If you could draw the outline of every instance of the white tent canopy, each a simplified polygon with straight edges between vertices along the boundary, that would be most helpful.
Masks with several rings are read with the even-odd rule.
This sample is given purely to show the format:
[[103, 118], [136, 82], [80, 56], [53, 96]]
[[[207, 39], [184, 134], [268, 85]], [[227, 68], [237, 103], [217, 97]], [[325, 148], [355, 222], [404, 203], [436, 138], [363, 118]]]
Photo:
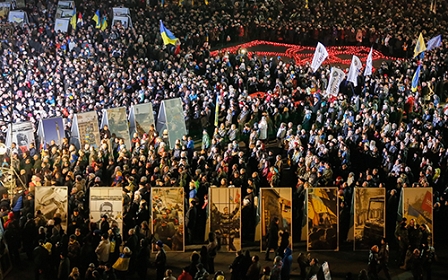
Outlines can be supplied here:
[[131, 15], [130, 12], [129, 8], [123, 7], [114, 7], [113, 9], [112, 7], [113, 15], [116, 16], [129, 16]]
[[28, 24], [29, 22], [28, 16], [27, 13], [21, 10], [13, 10], [15, 11], [10, 11], [8, 17], [8, 22], [20, 24]]
[[57, 7], [63, 9], [71, 9], [75, 8], [75, 4], [74, 1], [58, 1], [58, 3]]
[[56, 12], [56, 18], [66, 18], [70, 19], [74, 14], [75, 13], [75, 9], [66, 9], [58, 8]]

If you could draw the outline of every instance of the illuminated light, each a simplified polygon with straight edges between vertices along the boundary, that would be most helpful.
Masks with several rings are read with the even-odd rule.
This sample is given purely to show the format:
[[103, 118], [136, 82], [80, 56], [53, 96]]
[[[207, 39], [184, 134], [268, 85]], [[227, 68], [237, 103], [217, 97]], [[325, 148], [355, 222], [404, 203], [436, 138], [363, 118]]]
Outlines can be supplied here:
[[[243, 51], [248, 53], [248, 57], [252, 58], [253, 55], [275, 57], [286, 57], [294, 60], [297, 65], [304, 65], [311, 62], [314, 54], [315, 47], [304, 46], [256, 40], [250, 42], [235, 46], [214, 51], [211, 52], [211, 56], [217, 56], [221, 53], [231, 53], [235, 54], [239, 51], [244, 54]], [[362, 46], [338, 46], [336, 47], [326, 47], [329, 55], [323, 64], [325, 65], [332, 64], [336, 64], [351, 65], [352, 55], [358, 56], [365, 65], [370, 48]], [[282, 52], [268, 52], [259, 51], [251, 52], [250, 48], [260, 45], [266, 45], [276, 47], [287, 47], [286, 51]], [[372, 53], [373, 61], [382, 60], [401, 60], [394, 57], [386, 56], [380, 52], [374, 49]], [[346, 59], [339, 57], [341, 55], [349, 55], [350, 57]], [[308, 53], [302, 53], [306, 51]]]

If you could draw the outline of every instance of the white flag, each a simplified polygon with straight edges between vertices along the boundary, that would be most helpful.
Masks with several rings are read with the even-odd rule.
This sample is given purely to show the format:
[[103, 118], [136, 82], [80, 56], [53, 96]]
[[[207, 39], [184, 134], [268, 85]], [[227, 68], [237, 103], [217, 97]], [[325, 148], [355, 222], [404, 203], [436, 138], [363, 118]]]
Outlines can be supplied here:
[[328, 85], [326, 91], [326, 96], [330, 95], [337, 96], [339, 92], [339, 87], [345, 77], [345, 73], [340, 69], [335, 67], [332, 67], [331, 71]]
[[373, 47], [372, 47], [369, 53], [366, 61], [366, 65], [364, 73], [364, 76], [367, 76], [372, 75], [373, 64], [372, 55]]
[[362, 68], [362, 64], [360, 60], [357, 56], [353, 55], [352, 62], [349, 71], [347, 81], [352, 82], [356, 88], [357, 85], [357, 79], [359, 70]]
[[311, 67], [312, 71], [315, 72], [320, 67], [324, 60], [328, 57], [328, 53], [326, 50], [325, 46], [319, 42], [317, 45], [312, 62]]

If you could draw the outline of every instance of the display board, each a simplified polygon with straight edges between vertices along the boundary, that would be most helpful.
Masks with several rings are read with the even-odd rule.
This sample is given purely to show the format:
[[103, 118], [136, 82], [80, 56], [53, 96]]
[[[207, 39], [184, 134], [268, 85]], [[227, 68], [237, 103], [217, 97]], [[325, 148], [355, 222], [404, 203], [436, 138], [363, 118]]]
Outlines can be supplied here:
[[97, 148], [100, 146], [100, 133], [98, 125], [98, 118], [97, 113], [93, 111], [94, 112], [88, 112], [77, 114], [75, 116], [72, 125], [71, 143], [74, 143], [78, 148], [82, 147], [86, 144], [88, 144]]
[[288, 239], [288, 244], [292, 244], [292, 189], [288, 188], [260, 188], [261, 204], [261, 230], [260, 249], [262, 252], [266, 251], [266, 241], [270, 224], [274, 217], [278, 217], [280, 221], [279, 226], [279, 241], [278, 245], [279, 247], [283, 239]]
[[40, 121], [37, 135], [38, 135], [41, 140], [42, 143], [50, 144], [51, 141], [54, 140], [56, 145], [59, 146], [62, 144], [62, 140], [65, 136], [64, 125], [62, 117], [57, 117], [55, 118], [45, 119]]
[[354, 193], [354, 250], [369, 250], [373, 245], [380, 244], [381, 238], [385, 237], [385, 198], [386, 190], [383, 188], [355, 188]]
[[68, 216], [68, 186], [51, 186], [47, 187], [41, 186], [35, 188], [35, 211], [40, 210], [46, 219], [48, 220], [52, 219], [58, 215], [61, 219], [61, 226], [66, 233], [67, 228]]
[[106, 187], [90, 187], [90, 221], [93, 223], [97, 223], [99, 224], [103, 215], [107, 215], [110, 228], [115, 223], [121, 232], [123, 225], [123, 213], [122, 192], [122, 188]]
[[425, 224], [428, 226], [431, 232], [431, 237], [430, 244], [432, 244], [433, 236], [433, 192], [432, 188], [402, 188], [402, 194], [400, 200], [399, 210], [403, 211], [401, 216], [407, 218], [409, 224], [410, 220], [414, 219], [416, 224], [420, 225]]
[[162, 101], [159, 111], [157, 121], [157, 130], [161, 136], [166, 129], [168, 134], [170, 148], [173, 149], [175, 145], [175, 141], [178, 139], [182, 139], [182, 136], [187, 134], [186, 129], [183, 109], [182, 102], [180, 98], [175, 98]]
[[10, 10], [11, 8], [11, 3], [7, 2], [0, 2], [0, 17], [3, 18], [7, 18]]
[[131, 137], [133, 133], [137, 132], [140, 137], [141, 137], [151, 129], [151, 125], [155, 125], [152, 104], [150, 103], [144, 103], [142, 104], [135, 105], [131, 107], [129, 115], [129, 120]]
[[19, 24], [19, 25], [23, 24], [27, 24], [29, 23], [28, 16], [26, 12], [21, 10], [13, 10], [15, 11], [10, 11], [8, 15], [8, 22], [13, 23]]
[[127, 150], [130, 150], [131, 146], [128, 121], [127, 122], [126, 107], [121, 107], [117, 108], [108, 109], [103, 111], [103, 118], [101, 128], [102, 128], [107, 124], [112, 135], [115, 134], [116, 137], [123, 139], [126, 146]]
[[6, 146], [11, 148], [11, 141], [17, 144], [17, 147], [21, 149], [23, 152], [28, 151], [31, 143], [35, 143], [34, 132], [34, 127], [33, 123], [29, 122], [23, 122], [21, 123], [15, 123], [9, 126], [7, 135], [6, 140]]
[[182, 187], [161, 187], [157, 188], [151, 188], [152, 222], [154, 238], [156, 240], [161, 240], [164, 245], [164, 249], [168, 251], [185, 251], [184, 219], [184, 192]]
[[241, 250], [241, 189], [237, 188], [209, 188], [209, 197], [211, 204], [209, 224], [210, 224], [210, 230], [215, 233], [220, 247], [222, 251], [234, 251]]
[[55, 20], [55, 28], [54, 26], [55, 32], [59, 32], [66, 33], [68, 30], [70, 19], [66, 18], [60, 18]]
[[339, 232], [338, 223], [339, 209], [337, 192], [337, 188], [309, 188], [307, 191], [307, 215], [308, 219], [307, 226], [308, 230], [307, 241], [307, 250], [318, 250], [337, 251], [339, 248]]

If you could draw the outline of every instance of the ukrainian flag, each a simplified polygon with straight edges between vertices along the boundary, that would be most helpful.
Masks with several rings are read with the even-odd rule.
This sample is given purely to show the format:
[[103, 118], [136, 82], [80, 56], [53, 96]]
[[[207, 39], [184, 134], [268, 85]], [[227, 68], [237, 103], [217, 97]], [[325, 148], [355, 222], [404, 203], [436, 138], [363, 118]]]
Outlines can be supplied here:
[[418, 65], [418, 66], [414, 74], [412, 81], [411, 90], [412, 92], [416, 92], [418, 87], [419, 78], [420, 74], [421, 65]]
[[101, 17], [99, 9], [98, 11], [97, 9], [92, 19], [96, 23], [95, 28], [100, 29], [102, 24], [101, 23]]
[[176, 43], [178, 40], [179, 39], [175, 37], [172, 32], [165, 27], [161, 19], [160, 22], [160, 33], [163, 40], [164, 45], [170, 45], [168, 44], [176, 45]]
[[74, 9], [74, 12], [70, 20], [70, 25], [71, 25], [73, 30], [76, 30], [77, 24], [77, 16], [76, 9]]
[[107, 17], [105, 16], [102, 17], [101, 27], [101, 31], [102, 31], [106, 30], [108, 26]]
[[422, 34], [421, 32], [416, 43], [416, 45], [414, 49], [414, 58], [421, 53], [425, 51], [426, 51], [426, 45], [424, 41], [424, 39]]

